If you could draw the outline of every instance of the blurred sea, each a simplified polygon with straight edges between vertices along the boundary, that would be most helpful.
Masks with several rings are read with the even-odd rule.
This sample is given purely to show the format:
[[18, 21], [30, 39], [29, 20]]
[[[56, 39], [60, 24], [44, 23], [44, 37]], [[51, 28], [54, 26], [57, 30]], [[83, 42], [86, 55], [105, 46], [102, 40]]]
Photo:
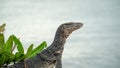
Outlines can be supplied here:
[[26, 50], [28, 46], [32, 43], [36, 44], [34, 45], [36, 46], [43, 41], [47, 41], [49, 46], [51, 44], [55, 34], [55, 32], [58, 26], [63, 23], [71, 21], [79, 22], [83, 22], [84, 24], [83, 28], [72, 33], [70, 37], [68, 38], [66, 43], [65, 45], [65, 49], [63, 55], [63, 68], [120, 68], [120, 0], [0, 0], [0, 24], [4, 23], [5, 22], [7, 24], [5, 33], [7, 39], [9, 35], [14, 34], [18, 37], [20, 37], [20, 39], [23, 43]]

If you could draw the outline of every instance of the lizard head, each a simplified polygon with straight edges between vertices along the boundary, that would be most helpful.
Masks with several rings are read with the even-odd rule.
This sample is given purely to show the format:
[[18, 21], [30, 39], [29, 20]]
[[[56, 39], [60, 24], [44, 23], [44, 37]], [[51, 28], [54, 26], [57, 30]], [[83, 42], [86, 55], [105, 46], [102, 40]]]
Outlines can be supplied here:
[[74, 31], [82, 27], [84, 25], [82, 23], [74, 22], [68, 22], [70, 23], [65, 23], [61, 25], [60, 26], [58, 29], [58, 31], [60, 31], [62, 35], [66, 38]]

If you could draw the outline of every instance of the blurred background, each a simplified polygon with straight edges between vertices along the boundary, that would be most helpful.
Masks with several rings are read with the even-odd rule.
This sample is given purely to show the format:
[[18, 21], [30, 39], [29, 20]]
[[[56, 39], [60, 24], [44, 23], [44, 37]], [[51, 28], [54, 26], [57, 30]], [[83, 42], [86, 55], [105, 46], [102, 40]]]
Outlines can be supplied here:
[[24, 45], [25, 49], [27, 49], [30, 44], [33, 43], [35, 44], [35, 48], [40, 42], [45, 41], [50, 45], [52, 43], [55, 33], [56, 30], [59, 25], [66, 22], [72, 22], [70, 21], [76, 22], [80, 22], [84, 23], [84, 24], [83, 28], [72, 33], [70, 37], [68, 38], [66, 43], [65, 45], [65, 49], [63, 55], [63, 68], [120, 68], [120, 0], [0, 0], [0, 24], [4, 23], [5, 22], [7, 24], [5, 34], [8, 39], [9, 35], [13, 34], [20, 38]]

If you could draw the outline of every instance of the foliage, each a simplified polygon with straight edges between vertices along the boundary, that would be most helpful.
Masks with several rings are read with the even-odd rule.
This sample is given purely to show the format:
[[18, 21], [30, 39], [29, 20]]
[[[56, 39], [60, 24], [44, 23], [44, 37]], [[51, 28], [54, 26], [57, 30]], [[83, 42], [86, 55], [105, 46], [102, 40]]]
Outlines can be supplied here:
[[[19, 37], [18, 39], [15, 35], [12, 35], [8, 38], [6, 42], [5, 41], [4, 34], [3, 33], [5, 29], [5, 24], [4, 24], [0, 26], [0, 67], [6, 64], [8, 64], [12, 62], [18, 62], [28, 58], [34, 57], [34, 56], [42, 51], [47, 45], [47, 43], [45, 41], [43, 42], [39, 45], [37, 45], [39, 46], [33, 49], [33, 44], [31, 44], [28, 48], [26, 53], [24, 53], [24, 49], [22, 44], [20, 40], [19, 41]], [[13, 53], [15, 46], [16, 46], [18, 51], [15, 53]]]

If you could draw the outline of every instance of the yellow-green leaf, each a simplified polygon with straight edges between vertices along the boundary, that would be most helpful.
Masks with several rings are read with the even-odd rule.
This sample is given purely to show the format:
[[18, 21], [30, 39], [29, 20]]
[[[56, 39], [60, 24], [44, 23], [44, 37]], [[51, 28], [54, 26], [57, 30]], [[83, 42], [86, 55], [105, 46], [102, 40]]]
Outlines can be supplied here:
[[33, 50], [31, 56], [29, 57], [34, 57], [34, 56], [42, 51], [47, 45], [47, 43], [45, 41], [43, 42], [37, 47]]
[[2, 51], [11, 52], [13, 44], [13, 40], [11, 35], [6, 42]]
[[27, 58], [32, 54], [33, 46], [33, 45], [32, 43], [29, 47], [25, 56]]
[[16, 44], [18, 51], [22, 53], [23, 55], [24, 53], [24, 49], [22, 44], [18, 38], [16, 36], [12, 35], [14, 43]]
[[1, 55], [1, 50], [2, 50], [4, 43], [4, 39], [5, 41], [4, 36], [3, 34], [0, 34], [0, 53]]

